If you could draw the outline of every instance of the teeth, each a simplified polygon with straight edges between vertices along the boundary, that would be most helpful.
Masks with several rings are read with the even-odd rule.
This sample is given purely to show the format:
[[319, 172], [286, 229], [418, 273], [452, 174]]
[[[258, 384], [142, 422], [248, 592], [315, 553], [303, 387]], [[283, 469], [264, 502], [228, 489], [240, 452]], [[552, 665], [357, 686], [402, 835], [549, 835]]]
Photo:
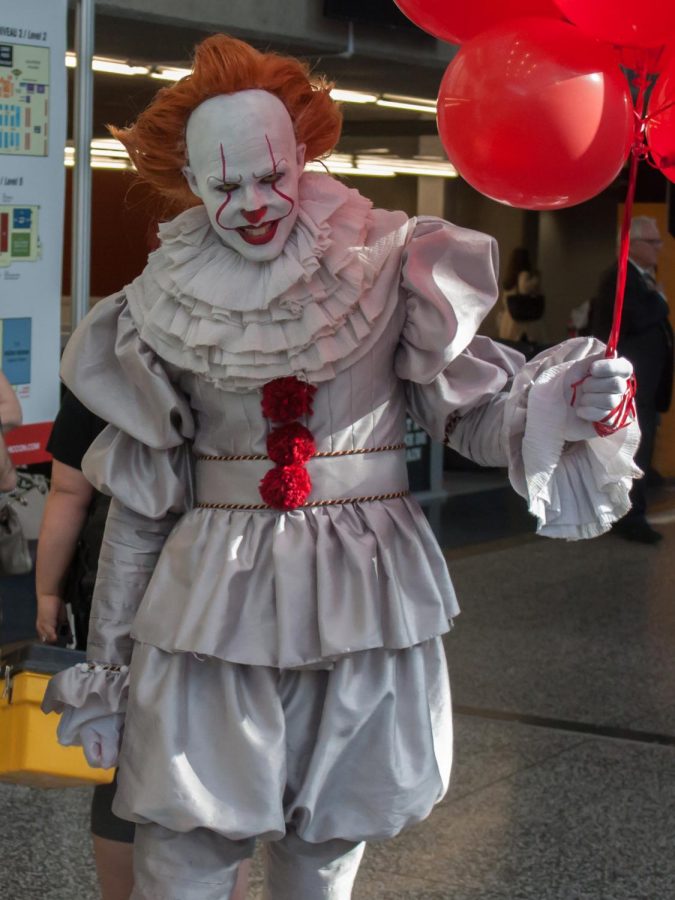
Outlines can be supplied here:
[[262, 235], [268, 232], [272, 228], [272, 223], [268, 223], [261, 226], [248, 226], [244, 228], [247, 234], [253, 236], [257, 236]]

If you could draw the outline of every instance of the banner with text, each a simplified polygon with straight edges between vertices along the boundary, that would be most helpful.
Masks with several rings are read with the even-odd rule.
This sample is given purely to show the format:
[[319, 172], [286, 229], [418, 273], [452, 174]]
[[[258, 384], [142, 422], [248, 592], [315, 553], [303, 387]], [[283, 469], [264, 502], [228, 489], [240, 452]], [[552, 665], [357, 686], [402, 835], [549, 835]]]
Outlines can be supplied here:
[[45, 446], [59, 402], [60, 321], [64, 199], [64, 153], [67, 113], [67, 89], [65, 64], [67, 0], [0, 0], [0, 368], [16, 391], [22, 407], [24, 424], [6, 435], [8, 447], [16, 464], [48, 460]]

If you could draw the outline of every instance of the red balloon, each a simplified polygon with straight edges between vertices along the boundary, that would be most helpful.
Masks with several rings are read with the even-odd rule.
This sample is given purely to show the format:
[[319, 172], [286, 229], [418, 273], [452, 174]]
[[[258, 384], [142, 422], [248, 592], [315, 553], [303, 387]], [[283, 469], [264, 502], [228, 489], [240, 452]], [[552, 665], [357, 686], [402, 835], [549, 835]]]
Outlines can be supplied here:
[[568, 19], [593, 36], [617, 45], [650, 47], [663, 45], [675, 31], [675, 3], [670, 0], [585, 0], [556, 0], [560, 9]]
[[439, 39], [458, 44], [472, 38], [481, 32], [497, 24], [517, 17], [530, 16], [549, 16], [559, 19], [563, 17], [554, 0], [469, 0], [465, 2], [448, 3], [444, 0], [394, 0], [397, 6], [416, 25]]
[[618, 66], [612, 48], [587, 37], [572, 25], [549, 19], [532, 18], [510, 21], [485, 32], [463, 46], [448, 68], [442, 81], [438, 102], [438, 131], [449, 158], [469, 184], [492, 199], [517, 207], [544, 210], [571, 206], [595, 196], [615, 179], [629, 154], [634, 128], [633, 105], [627, 81]]
[[649, 101], [646, 133], [647, 141], [653, 160], [665, 176], [671, 181], [675, 182], [675, 52], [670, 52], [666, 58], [664, 68], [657, 80]]

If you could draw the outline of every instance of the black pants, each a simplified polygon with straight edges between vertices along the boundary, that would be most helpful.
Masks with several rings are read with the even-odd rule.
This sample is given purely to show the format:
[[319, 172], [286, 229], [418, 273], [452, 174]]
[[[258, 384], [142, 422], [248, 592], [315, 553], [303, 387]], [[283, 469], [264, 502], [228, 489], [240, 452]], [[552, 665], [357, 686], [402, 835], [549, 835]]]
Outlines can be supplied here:
[[135, 827], [133, 823], [119, 818], [112, 811], [111, 806], [117, 786], [117, 771], [114, 780], [111, 784], [97, 785], [94, 789], [91, 810], [91, 831], [93, 835], [110, 840], [126, 843], [133, 843]]
[[644, 473], [644, 477], [634, 481], [630, 496], [632, 507], [625, 518], [644, 518], [647, 506], [647, 474], [650, 468], [654, 449], [657, 428], [659, 423], [659, 414], [653, 406], [637, 404], [637, 417], [641, 432], [641, 441], [635, 457], [635, 462]]

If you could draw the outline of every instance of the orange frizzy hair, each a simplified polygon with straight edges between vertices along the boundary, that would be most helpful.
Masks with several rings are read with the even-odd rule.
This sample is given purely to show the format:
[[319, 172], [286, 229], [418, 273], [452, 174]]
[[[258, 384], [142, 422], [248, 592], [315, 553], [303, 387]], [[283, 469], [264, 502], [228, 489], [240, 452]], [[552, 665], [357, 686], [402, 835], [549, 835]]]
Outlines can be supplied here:
[[330, 98], [331, 85], [323, 79], [311, 81], [308, 66], [296, 59], [271, 53], [261, 53], [246, 43], [223, 34], [215, 34], [206, 39], [196, 47], [192, 72], [174, 85], [161, 89], [131, 127], [119, 129], [109, 125], [110, 133], [124, 144], [141, 178], [180, 210], [202, 203], [190, 190], [182, 173], [186, 160], [185, 130], [189, 116], [198, 105], [215, 96], [253, 89], [265, 90], [275, 95], [283, 102], [291, 117], [297, 141], [306, 145], [306, 158], [310, 160], [326, 156], [339, 140], [342, 118], [338, 105]]

